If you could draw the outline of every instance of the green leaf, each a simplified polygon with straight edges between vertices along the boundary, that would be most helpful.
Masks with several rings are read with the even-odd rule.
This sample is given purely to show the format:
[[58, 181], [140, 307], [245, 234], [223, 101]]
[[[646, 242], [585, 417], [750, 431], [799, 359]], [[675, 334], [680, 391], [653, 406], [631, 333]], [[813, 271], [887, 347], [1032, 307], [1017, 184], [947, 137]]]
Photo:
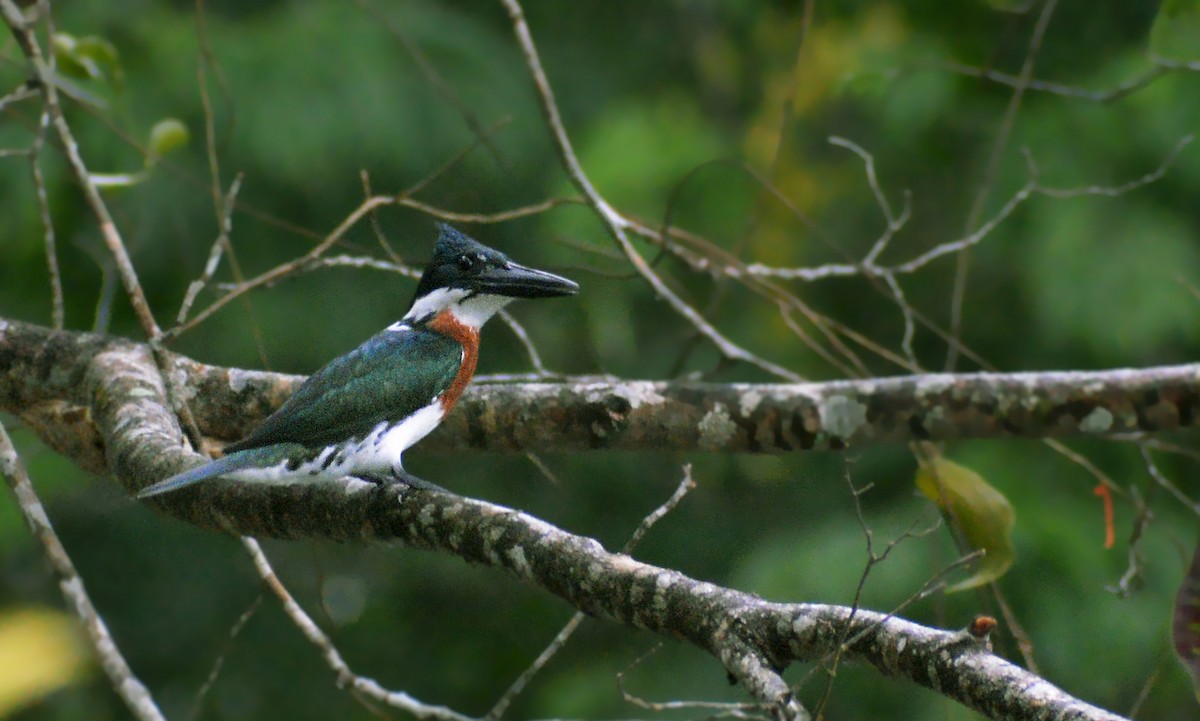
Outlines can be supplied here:
[[180, 120], [173, 118], [165, 118], [154, 125], [149, 135], [148, 146], [152, 156], [146, 160], [149, 165], [176, 149], [187, 145], [190, 140], [190, 134], [185, 124]]
[[983, 550], [985, 555], [968, 578], [947, 588], [948, 593], [963, 591], [991, 582], [999, 578], [1011, 567], [1014, 557], [1011, 533], [1015, 523], [1014, 509], [1006, 497], [971, 469], [939, 456], [935, 456], [919, 466], [916, 476], [917, 487], [924, 495], [937, 504], [949, 519], [960, 531], [972, 550]]
[[1200, 700], [1200, 544], [1198, 544], [1189, 569], [1181, 584], [1176, 596], [1173, 617], [1173, 644], [1177, 655], [1191, 676], [1198, 700]]
[[75, 78], [102, 81], [112, 81], [114, 85], [120, 85], [121, 75], [118, 52], [113, 44], [99, 36], [89, 36], [77, 38], [70, 34], [60, 32], [53, 35], [52, 46], [59, 71], [62, 75]]
[[1149, 49], [1152, 56], [1169, 60], [1184, 62], [1200, 60], [1200, 0], [1163, 0], [1150, 32]]

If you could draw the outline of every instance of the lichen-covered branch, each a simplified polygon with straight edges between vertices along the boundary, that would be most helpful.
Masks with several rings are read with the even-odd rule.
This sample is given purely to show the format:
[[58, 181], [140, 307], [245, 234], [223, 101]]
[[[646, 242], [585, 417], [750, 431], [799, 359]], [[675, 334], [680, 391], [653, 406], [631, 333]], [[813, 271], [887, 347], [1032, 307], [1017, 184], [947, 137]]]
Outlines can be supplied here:
[[[1200, 411], [1200, 363], [1166, 367], [1086, 372], [931, 374], [889, 378], [789, 384], [704, 384], [664, 381], [580, 380], [556, 383], [479, 384], [469, 391], [451, 416], [420, 448], [433, 451], [518, 451], [643, 450], [772, 452], [858, 448], [877, 443], [980, 438], [1035, 438], [1150, 433], [1195, 427]], [[140, 365], [150, 350], [129, 341], [0, 320], [0, 409], [21, 415], [52, 446], [93, 471], [109, 466], [94, 413], [99, 410], [87, 384], [90, 373], [109, 377], [117, 371], [140, 384], [152, 383], [151, 370]], [[218, 442], [240, 438], [280, 404], [303, 378], [295, 376], [211, 366], [177, 356], [172, 365], [175, 380], [204, 435]]]
[[[151, 500], [157, 508], [192, 523], [246, 535], [400, 541], [502, 569], [592, 615], [688, 642], [714, 655], [751, 695], [781, 718], [803, 718], [804, 711], [778, 673], [792, 662], [820, 660], [836, 653], [928, 687], [994, 718], [1119, 719], [1076, 699], [1038, 677], [994, 656], [970, 635], [932, 629], [882, 614], [836, 606], [773, 603], [608, 551], [593, 539], [573, 535], [521, 512], [474, 499], [345, 479], [342, 483], [304, 485], [204, 484]], [[1161, 429], [1193, 425], [1198, 368], [1188, 367], [1093, 374], [1053, 374], [1021, 376], [953, 376], [826, 384], [763, 386], [705, 386], [648, 383], [572, 384], [478, 389], [467, 410], [468, 420], [443, 435], [442, 446], [504, 448], [536, 443], [562, 447], [612, 447], [661, 446], [780, 450], [780, 442], [743, 425], [758, 414], [814, 420], [807, 433], [853, 441], [864, 428], [877, 428], [872, 440], [911, 437], [918, 424], [879, 425], [872, 408], [887, 417], [936, 397], [949, 404], [928, 426], [932, 433], [951, 433], [950, 417], [975, 418], [948, 438], [982, 434], [987, 417], [1012, 417], [999, 433], [1063, 432], [1073, 426], [1096, 432]], [[87, 463], [109, 469], [129, 490], [140, 488], [203, 460], [186, 447], [149, 348], [124, 340], [0, 320], [0, 408], [28, 418], [43, 437]], [[279, 403], [297, 378], [209, 367], [177, 358], [178, 385], [188, 389], [205, 433], [233, 436]], [[525, 412], [548, 413], [546, 426], [522, 436], [506, 430], [499, 445], [473, 436], [523, 405]], [[1007, 402], [981, 400], [989, 392], [1011, 395]], [[694, 427], [664, 416], [687, 413]], [[94, 434], [83, 442], [64, 441], [81, 432]]]

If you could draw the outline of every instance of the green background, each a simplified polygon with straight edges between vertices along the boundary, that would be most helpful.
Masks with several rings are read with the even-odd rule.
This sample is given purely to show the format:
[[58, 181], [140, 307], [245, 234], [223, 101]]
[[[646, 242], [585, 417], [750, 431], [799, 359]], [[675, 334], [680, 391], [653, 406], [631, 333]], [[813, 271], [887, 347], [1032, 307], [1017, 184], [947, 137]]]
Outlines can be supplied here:
[[[1011, 15], [986, 2], [819, 2], [797, 62], [804, 16], [795, 2], [529, 2], [526, 15], [583, 166], [612, 205], [657, 227], [666, 217], [747, 261], [788, 268], [862, 257], [886, 226], [857, 156], [826, 141], [836, 134], [873, 153], [881, 186], [897, 213], [911, 191], [912, 216], [881, 261], [897, 263], [964, 234], [1013, 90], [954, 70], [950, 62], [1018, 73], [1040, 8]], [[361, 170], [377, 192], [398, 192], [424, 178], [476, 139], [456, 101], [486, 126], [508, 122], [417, 196], [434, 207], [492, 213], [573, 193], [551, 144], [507, 16], [499, 3], [467, 2], [235, 2], [205, 2], [207, 35], [227, 92], [207, 67], [223, 187], [242, 174], [231, 239], [247, 277], [306, 252], [362, 201]], [[172, 719], [375, 718], [346, 691], [269, 597], [232, 642], [229, 630], [261, 593], [258, 579], [237, 541], [152, 514], [106, 478], [88, 477], [6, 417], [51, 516], [121, 649]], [[641, 544], [636, 557], [776, 600], [851, 603], [867, 558], [841, 455], [541, 454], [552, 480], [524, 456], [445, 456], [410, 452], [407, 468], [446, 487], [513, 506], [618, 549], [643, 516], [670, 495], [688, 462], [699, 485]], [[972, 252], [963, 341], [1001, 370], [1086, 369], [1185, 362], [1198, 355], [1200, 147], [1187, 147], [1161, 180], [1116, 197], [1030, 198]], [[1037, 442], [969, 442], [947, 449], [1002, 490], [1016, 507], [1016, 563], [999, 585], [1031, 639], [1043, 676], [1081, 698], [1126, 714], [1149, 683], [1139, 719], [1195, 719], [1198, 710], [1186, 673], [1170, 654], [1170, 607], [1196, 538], [1196, 518], [1151, 483], [1133, 445], [1072, 443], [1121, 484], [1147, 495], [1155, 517], [1139, 547], [1142, 588], [1125, 600], [1106, 590], [1126, 570], [1134, 507], [1118, 500], [1115, 548], [1106, 551], [1094, 477]], [[315, 543], [265, 543], [283, 578], [359, 672], [426, 701], [481, 715], [552, 638], [572, 609], [504, 575], [444, 556], [401, 549]], [[110, 41], [121, 57], [101, 81], [75, 80], [105, 107], [67, 102], [67, 116], [93, 172], [137, 172], [148, 131], [164, 116], [182, 119], [193, 142], [167, 156], [147, 181], [106, 195], [159, 322], [169, 326], [217, 235], [197, 73], [200, 49], [192, 2], [64, 2], [55, 14], [58, 31]], [[713, 381], [774, 381], [749, 365], [727, 365], [621, 261], [593, 213], [568, 205], [518, 222], [459, 226], [522, 262], [570, 275], [584, 287], [578, 298], [512, 306], [552, 371], [659, 379], [696, 372]], [[1030, 177], [1024, 147], [1049, 187], [1116, 186], [1152, 172], [1200, 122], [1200, 76], [1175, 71], [1111, 103], [1028, 90], [1019, 106], [980, 219], [990, 219]], [[383, 271], [328, 268], [250, 294], [175, 341], [171, 349], [209, 363], [306, 373], [403, 315], [414, 283]], [[511, 708], [510, 717], [697, 717], [702, 711], [652, 713], [622, 702], [615, 675], [645, 699], [746, 700], [712, 657], [592, 618]], [[1037, 56], [1034, 76], [1100, 92], [1145, 73], [1156, 3], [1059, 3]], [[42, 153], [67, 298], [66, 326], [143, 337], [109, 267], [93, 220], [54, 143]], [[667, 257], [655, 269], [736, 342], [813, 380], [842, 377], [791, 333], [773, 305], [734, 283], [719, 284]], [[50, 285], [28, 161], [0, 157], [0, 317], [50, 323]], [[850, 467], [878, 545], [939, 517], [914, 491], [912, 454], [897, 446], [853, 453]], [[974, 714], [932, 693], [853, 665], [840, 667], [826, 712], [840, 718], [973, 719]], [[810, 306], [897, 350], [904, 320], [891, 302], [858, 278], [809, 283], [779, 281]], [[11, 502], [0, 502], [0, 612], [63, 602]], [[957, 555], [945, 530], [902, 543], [870, 573], [862, 603], [891, 610]], [[18, 719], [127, 718], [124, 707], [98, 670], [14, 715]], [[908, 301], [941, 325], [948, 323], [955, 259], [951, 255], [902, 280]], [[404, 260], [420, 264], [433, 248], [434, 219], [415, 211], [388, 207], [377, 215], [383, 234]], [[958, 629], [979, 612], [998, 614], [989, 593], [928, 598], [903, 614], [921, 622]], [[515, 335], [497, 321], [486, 328], [480, 373], [532, 370]], [[0, 114], [0, 148], [27, 148], [39, 116], [35, 100]], [[367, 222], [358, 224], [333, 252], [386, 258]], [[742, 161], [764, 175], [821, 230], [815, 233], [737, 167]], [[20, 53], [9, 39], [0, 50], [0, 93], [25, 79]], [[811, 710], [827, 685], [819, 668], [789, 669]], [[914, 343], [922, 365], [941, 370], [947, 346], [925, 330]], [[1159, 455], [1163, 470], [1196, 497], [1195, 464]], [[1175, 47], [1200, 48], [1185, 2], [1183, 13], [1156, 33], [1181, 32]], [[448, 101], [404, 47], [413, 42], [458, 98]], [[224, 667], [201, 705], [192, 700], [219, 657]], [[864, 353], [872, 374], [898, 374], [899, 367]], [[1019, 658], [1010, 636], [1001, 633], [998, 652]]]

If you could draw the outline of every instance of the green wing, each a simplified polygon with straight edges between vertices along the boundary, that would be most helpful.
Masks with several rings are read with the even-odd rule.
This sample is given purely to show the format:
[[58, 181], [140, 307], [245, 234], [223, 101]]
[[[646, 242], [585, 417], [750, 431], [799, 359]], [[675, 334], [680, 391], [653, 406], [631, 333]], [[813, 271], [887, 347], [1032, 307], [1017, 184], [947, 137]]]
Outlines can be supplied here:
[[460, 368], [463, 348], [456, 340], [421, 327], [408, 330], [384, 331], [369, 339], [353, 351], [335, 359], [308, 378], [284, 404], [248, 437], [226, 447], [226, 452], [290, 442], [312, 447], [326, 446], [352, 437], [362, 437], [382, 421], [397, 421], [428, 405], [451, 385]]

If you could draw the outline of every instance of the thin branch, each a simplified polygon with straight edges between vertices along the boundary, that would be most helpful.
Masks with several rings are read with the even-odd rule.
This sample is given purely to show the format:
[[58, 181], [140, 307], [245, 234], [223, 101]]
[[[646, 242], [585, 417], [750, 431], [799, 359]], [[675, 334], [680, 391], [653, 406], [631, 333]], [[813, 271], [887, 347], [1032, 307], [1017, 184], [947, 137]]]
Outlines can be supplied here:
[[714, 344], [723, 355], [732, 360], [742, 361], [755, 366], [773, 376], [794, 381], [800, 380], [800, 376], [787, 368], [761, 358], [729, 340], [667, 286], [635, 249], [626, 234], [627, 222], [594, 188], [581, 166], [562, 123], [561, 116], [535, 46], [520, 3], [515, 0], [501, 0], [511, 18], [515, 34], [537, 93], [544, 118], [550, 129], [561, 160], [570, 179], [602, 221], [636, 270], [659, 296]]
[[[1135, 517], [1129, 537], [1127, 556], [1127, 568], [1115, 585], [1106, 586], [1106, 589], [1123, 599], [1132, 596], [1135, 590], [1143, 585], [1142, 576], [1143, 568], [1139, 549], [1146, 530], [1154, 517], [1150, 509], [1148, 499], [1143, 499], [1135, 484], [1130, 486], [1130, 496], [1135, 513]], [[1143, 453], [1147, 446], [1142, 445]], [[1153, 491], [1154, 485], [1149, 490]]]
[[[199, 285], [193, 282], [187, 291], [194, 301], [195, 294], [214, 274], [222, 253], [227, 256], [232, 277], [238, 283], [244, 282], [245, 278], [232, 242], [232, 217], [243, 175], [238, 172], [228, 191], [223, 194], [218, 149], [215, 115], [208, 89], [207, 70], [210, 66], [217, 80], [217, 84], [229, 108], [229, 117], [225, 138], [231, 139], [236, 122], [231, 88], [211, 47], [208, 32], [204, 0], [196, 0], [197, 41], [202, 53], [197, 63], [197, 78], [205, 125], [205, 149], [209, 167], [210, 191], [218, 232], [215, 243]], [[256, 349], [263, 367], [269, 367], [264, 340], [251, 300], [245, 297], [242, 301]], [[177, 324], [185, 321], [187, 306], [191, 305], [186, 299], [177, 319]]]
[[0, 97], [0, 113], [6, 111], [10, 105], [29, 99], [37, 97], [41, 94], [37, 90], [33, 85], [27, 83], [20, 86], [9, 94]]
[[117, 270], [143, 332], [153, 341], [161, 337], [161, 331], [152, 313], [120, 234], [97, 187], [93, 182], [73, 134], [68, 125], [60, 105], [54, 73], [46, 61], [33, 28], [28, 25], [12, 0], [0, 0], [0, 10], [30, 63], [50, 116], [72, 171], [83, 192], [88, 205], [96, 218], [104, 241], [115, 261]]
[[1192, 499], [1164, 474], [1155, 462], [1149, 450], [1143, 445], [1140, 449], [1142, 458], [1150, 477], [1170, 494], [1188, 510], [1200, 517], [1200, 503]]
[[[543, 669], [550, 660], [562, 649], [587, 615], [576, 611], [550, 643], [501, 696], [488, 713], [483, 717], [485, 721], [493, 721], [500, 718], [516, 696], [522, 692], [532, 678]], [[645, 535], [661, 518], [674, 509], [687, 493], [696, 487], [691, 477], [691, 465], [684, 465], [684, 476], [674, 493], [662, 504], [643, 519], [623, 548], [621, 553], [630, 554], [635, 549]]]
[[506, 173], [511, 169], [496, 145], [491, 141], [492, 129], [485, 126], [470, 106], [441, 74], [425, 54], [418, 43], [412, 38], [401, 23], [394, 22], [390, 15], [384, 13], [368, 0], [356, 0], [357, 4], [397, 39], [414, 62], [436, 94], [456, 110], [474, 136], [477, 143], [484, 144], [501, 170]]
[[830, 144], [848, 149], [864, 161], [868, 184], [886, 222], [886, 229], [862, 261], [862, 265], [868, 268], [874, 267], [876, 260], [885, 249], [895, 233], [903, 228], [910, 216], [911, 210], [911, 193], [905, 189], [905, 208], [899, 216], [895, 215], [879, 184], [875, 168], [874, 157], [854, 142], [844, 138], [834, 136], [827, 139]]
[[[888, 542], [882, 553], [875, 553], [874, 534], [866, 520], [860, 498], [874, 486], [869, 485], [859, 488], [855, 486], [850, 471], [850, 460], [843, 460], [843, 477], [851, 495], [856, 516], [865, 537], [867, 560], [859, 579], [851, 605], [852, 612], [851, 619], [857, 614], [868, 579], [875, 566], [885, 561], [892, 551], [904, 541], [929, 535], [942, 526], [940, 518], [931, 525], [923, 529], [916, 529], [915, 524], [899, 536]], [[826, 672], [828, 679], [816, 709], [816, 716], [821, 719], [832, 694], [838, 668], [848, 647], [849, 638], [843, 638], [830, 659], [823, 659], [823, 664], [829, 664]], [[898, 614], [905, 607], [931, 593], [932, 589], [945, 587], [939, 580], [952, 570], [965, 564], [980, 554], [976, 553], [965, 556], [941, 569], [933, 578], [926, 581], [922, 588], [903, 602], [899, 608], [893, 610], [891, 614]]]
[[657, 702], [647, 700], [628, 691], [625, 685], [625, 677], [661, 648], [661, 644], [656, 644], [651, 649], [634, 660], [628, 667], [617, 674], [617, 684], [624, 701], [640, 708], [658, 712], [681, 709], [694, 710], [709, 710], [717, 712], [708, 718], [768, 719], [761, 711], [761, 706], [757, 704], [726, 702], [712, 702], [688, 700], [664, 701]]
[[1162, 178], [1174, 164], [1183, 150], [1196, 139], [1192, 133], [1181, 137], [1155, 169], [1120, 185], [1111, 187], [1093, 185], [1074, 188], [1060, 189], [1046, 187], [1039, 184], [1037, 193], [1056, 198], [1072, 198], [1086, 196], [1116, 197], [1156, 182]]
[[239, 284], [199, 312], [189, 321], [175, 326], [163, 334], [163, 339], [168, 340], [177, 337], [198, 325], [230, 302], [256, 288], [264, 286], [289, 276], [318, 258], [327, 250], [335, 244], [364, 217], [380, 206], [395, 204], [395, 198], [387, 196], [375, 196], [365, 200], [356, 208], [332, 231], [327, 235], [313, 248], [303, 255], [288, 262], [279, 265], [251, 279]]
[[947, 61], [936, 66], [955, 73], [988, 80], [1014, 88], [1022, 87], [1026, 89], [1071, 98], [1101, 103], [1112, 103], [1148, 86], [1170, 72], [1172, 68], [1164, 64], [1157, 64], [1140, 72], [1131, 78], [1108, 90], [1091, 90], [1053, 81], [1034, 79], [1023, 80], [1019, 77], [989, 68], [983, 68]]
[[[1019, 75], [1019, 81], [1008, 103], [989, 157], [980, 185], [968, 214], [965, 226], [968, 233], [976, 227], [999, 171], [1000, 163], [1008, 144], [1028, 83], [1032, 79], [1034, 67], [1049, 23], [1059, 0], [1045, 0], [1040, 14], [1037, 19]], [[951, 299], [949, 331], [954, 338], [962, 339], [962, 322], [970, 255], [966, 250], [957, 256], [955, 273]], [[954, 371], [958, 357], [958, 347], [952, 344], [948, 350], [945, 366], [946, 371]]]
[[416, 210], [443, 221], [457, 223], [480, 224], [497, 224], [539, 215], [559, 206], [583, 204], [580, 199], [568, 197], [551, 198], [526, 206], [490, 213], [475, 213], [451, 211], [404, 196], [397, 198], [396, 203], [401, 206]]
[[[369, 218], [378, 208], [394, 205], [416, 209], [443, 220], [470, 223], [497, 223], [538, 214], [563, 203], [579, 202], [569, 199], [551, 199], [535, 205], [492, 214], [465, 214], [448, 211], [402, 196], [388, 196], [376, 195], [367, 198], [313, 248], [303, 255], [281, 264], [246, 281], [229, 286], [227, 292], [212, 302], [188, 321], [173, 327], [163, 334], [164, 340], [170, 340], [192, 329], [209, 318], [227, 304], [253, 290], [264, 287], [303, 272], [321, 263], [322, 255], [338, 242], [365, 217]], [[385, 268], [384, 261], [379, 261], [375, 267]], [[364, 262], [364, 267], [371, 264]]]
[[[459, 152], [449, 158], [438, 167], [400, 194], [403, 197], [411, 198], [439, 178], [447, 174], [456, 168], [480, 145], [486, 145], [490, 149], [494, 148], [490, 138], [512, 121], [511, 117], [504, 117], [477, 133], [470, 144], [465, 145]], [[498, 154], [495, 159], [500, 162]]]
[[61, 274], [57, 255], [56, 236], [44, 177], [41, 168], [41, 153], [50, 119], [49, 113], [43, 109], [29, 157], [39, 215], [43, 226], [45, 251], [52, 296], [52, 316], [54, 328], [62, 330], [65, 326], [65, 309]]
[[451, 721], [473, 721], [470, 717], [443, 706], [424, 704], [405, 692], [387, 690], [372, 679], [356, 674], [345, 661], [332, 641], [294, 599], [275, 573], [269, 561], [256, 540], [249, 537], [242, 537], [241, 542], [251, 558], [256, 570], [268, 588], [279, 600], [285, 613], [312, 644], [318, 648], [327, 665], [334, 670], [338, 687], [348, 687], [355, 693], [412, 714], [418, 718]]
[[90, 643], [114, 690], [127, 706], [134, 717], [142, 721], [166, 721], [148, 690], [132, 671], [90, 599], [83, 581], [54, 529], [4, 426], [0, 423], [0, 469], [33, 535], [41, 544], [48, 562], [59, 579], [59, 586], [64, 597], [83, 626]]
[[205, 680], [196, 693], [188, 717], [193, 721], [200, 717], [203, 702], [217, 681], [224, 666], [225, 660], [232, 649], [234, 643], [262, 603], [264, 595], [260, 592], [247, 608], [233, 624], [226, 638], [224, 647], [216, 658]]
[[975, 231], [962, 238], [938, 245], [915, 258], [903, 263], [888, 267], [888, 271], [899, 274], [916, 272], [934, 260], [943, 256], [960, 252], [979, 243], [1031, 196], [1035, 194], [1058, 198], [1067, 198], [1089, 196], [1114, 197], [1148, 185], [1164, 177], [1183, 150], [1194, 141], [1194, 136], [1189, 134], [1180, 139], [1167, 154], [1157, 168], [1139, 177], [1117, 186], [1090, 186], [1066, 189], [1058, 189], [1042, 185], [1036, 173], [1012, 196], [998, 212]]
[[227, 249], [232, 250], [229, 238], [232, 231], [232, 212], [236, 204], [236, 198], [241, 186], [243, 176], [239, 173], [231, 184], [227, 193], [216, 207], [225, 209], [219, 220], [218, 236], [211, 247], [207, 261], [200, 277], [190, 283], [176, 318], [176, 324], [183, 324], [186, 320], [189, 312], [198, 295], [214, 277], [222, 256]]
[[550, 375], [549, 371], [545, 368], [539, 352], [523, 326], [505, 309], [501, 309], [498, 314], [501, 320], [513, 333], [526, 351], [529, 360], [534, 369], [535, 375], [542, 377]]
[[638, 526], [621, 550], [623, 554], [630, 555], [659, 520], [675, 509], [682, 500], [696, 485], [691, 475], [692, 468], [690, 464], [684, 464], [683, 469], [683, 477], [671, 496], [652, 512], [642, 519]]

